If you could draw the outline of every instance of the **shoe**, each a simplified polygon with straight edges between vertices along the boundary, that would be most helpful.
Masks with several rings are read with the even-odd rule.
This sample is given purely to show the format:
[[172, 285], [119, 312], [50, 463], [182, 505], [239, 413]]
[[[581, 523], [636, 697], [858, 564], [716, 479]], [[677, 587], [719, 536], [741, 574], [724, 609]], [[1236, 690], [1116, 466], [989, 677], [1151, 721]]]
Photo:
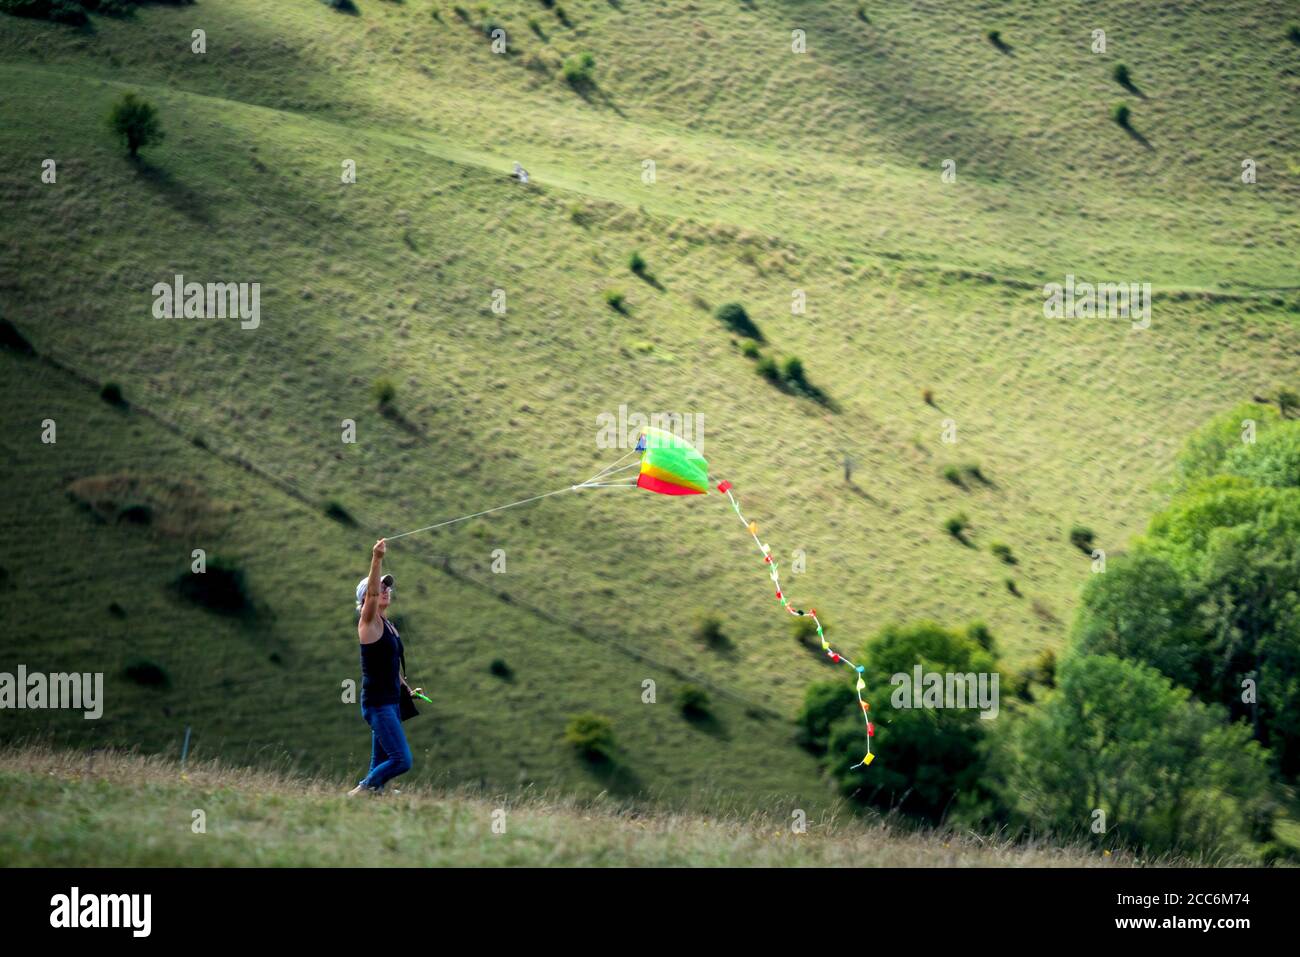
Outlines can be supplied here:
[[380, 790], [366, 786], [364, 783], [360, 783], [353, 789], [347, 792], [347, 796], [351, 798], [369, 794], [370, 795], [378, 795], [383, 793]]

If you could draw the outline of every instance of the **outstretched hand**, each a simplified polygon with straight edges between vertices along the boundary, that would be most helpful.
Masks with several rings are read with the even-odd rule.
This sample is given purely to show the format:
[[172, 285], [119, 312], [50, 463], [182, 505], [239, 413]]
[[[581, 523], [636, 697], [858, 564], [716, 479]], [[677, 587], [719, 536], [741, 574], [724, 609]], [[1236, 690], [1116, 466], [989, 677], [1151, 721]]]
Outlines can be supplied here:
[[373, 547], [372, 552], [373, 557], [380, 559], [382, 559], [386, 553], [386, 540], [381, 538], [376, 543]]

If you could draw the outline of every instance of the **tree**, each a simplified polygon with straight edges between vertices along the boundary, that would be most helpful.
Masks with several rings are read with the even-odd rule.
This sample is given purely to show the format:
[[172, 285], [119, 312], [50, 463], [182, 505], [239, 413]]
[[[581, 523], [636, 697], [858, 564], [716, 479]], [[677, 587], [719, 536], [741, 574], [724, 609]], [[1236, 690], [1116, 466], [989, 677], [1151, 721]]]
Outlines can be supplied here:
[[1197, 670], [1204, 652], [1197, 628], [1196, 610], [1176, 570], [1161, 556], [1139, 553], [1114, 558], [1105, 573], [1092, 576], [1084, 589], [1073, 631], [1073, 650], [1083, 654], [1111, 654], [1121, 658], [1144, 661], [1178, 684], [1193, 688], [1200, 681]]
[[851, 688], [836, 692], [834, 682], [810, 687], [800, 718], [806, 743], [812, 750], [823, 752], [828, 771], [844, 794], [888, 808], [896, 808], [932, 820], [983, 821], [999, 811], [992, 790], [986, 784], [988, 737], [992, 721], [981, 719], [977, 707], [956, 708], [910, 707], [894, 707], [896, 691], [901, 691], [903, 678], [910, 686], [917, 664], [925, 673], [992, 674], [997, 670], [994, 657], [973, 638], [928, 622], [884, 628], [869, 644], [861, 659], [871, 663], [862, 697], [871, 704], [869, 715], [877, 730], [873, 742], [888, 759], [872, 765], [869, 778], [864, 779], [861, 769], [851, 769], [864, 755], [864, 721]]
[[132, 158], [136, 157], [140, 149], [161, 142], [164, 136], [155, 108], [148, 102], [139, 98], [133, 93], [127, 91], [114, 105], [109, 115], [109, 127], [125, 143]]
[[1064, 662], [1058, 671], [1058, 690], [1018, 729], [1015, 783], [1020, 809], [1032, 824], [1064, 835], [1089, 834], [1104, 821], [1104, 844], [1122, 843], [1156, 851], [1193, 848], [1210, 853], [1247, 852], [1252, 842], [1269, 838], [1276, 807], [1265, 754], [1243, 724], [1225, 724], [1222, 709], [1191, 701], [1188, 693], [1148, 666], [1109, 655], [1073, 655]]

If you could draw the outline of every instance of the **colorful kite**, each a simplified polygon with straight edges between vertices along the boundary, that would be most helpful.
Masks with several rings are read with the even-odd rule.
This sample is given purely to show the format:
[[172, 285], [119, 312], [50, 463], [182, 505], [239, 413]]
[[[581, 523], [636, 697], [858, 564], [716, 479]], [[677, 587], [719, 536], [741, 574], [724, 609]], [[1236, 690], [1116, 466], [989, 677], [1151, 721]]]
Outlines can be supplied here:
[[[663, 429], [650, 427], [643, 429], [635, 449], [585, 482], [407, 532], [387, 537], [388, 542], [419, 532], [438, 528], [568, 491], [590, 488], [642, 488], [663, 495], [686, 495], [705, 494], [709, 489], [708, 463], [692, 444]], [[846, 664], [854, 670], [856, 678], [855, 691], [867, 734], [866, 757], [852, 768], [870, 765], [874, 759], [870, 741], [876, 731], [870, 718], [869, 703], [862, 699], [864, 666], [856, 664], [832, 648], [825, 638], [823, 626], [813, 608], [797, 609], [784, 594], [779, 578], [778, 567], [769, 545], [759, 538], [757, 523], [746, 519], [728, 481], [720, 481], [716, 488], [727, 496], [734, 511], [753, 539], [767, 566], [780, 606], [795, 617], [811, 617], [823, 650], [833, 662]], [[634, 481], [607, 482], [599, 481], [635, 468], [638, 473]], [[640, 460], [630, 465], [621, 465], [629, 456], [639, 453]]]

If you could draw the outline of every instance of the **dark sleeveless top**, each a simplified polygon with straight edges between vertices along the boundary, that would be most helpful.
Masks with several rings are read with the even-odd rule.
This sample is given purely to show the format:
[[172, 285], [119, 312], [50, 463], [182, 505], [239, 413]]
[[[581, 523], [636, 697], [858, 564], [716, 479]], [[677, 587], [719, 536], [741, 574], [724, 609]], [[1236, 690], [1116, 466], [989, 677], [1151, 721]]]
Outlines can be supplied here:
[[380, 639], [373, 643], [360, 645], [362, 677], [361, 705], [370, 707], [400, 703], [400, 663], [403, 652], [402, 642], [396, 628], [386, 619], [381, 618], [383, 626], [383, 633]]

